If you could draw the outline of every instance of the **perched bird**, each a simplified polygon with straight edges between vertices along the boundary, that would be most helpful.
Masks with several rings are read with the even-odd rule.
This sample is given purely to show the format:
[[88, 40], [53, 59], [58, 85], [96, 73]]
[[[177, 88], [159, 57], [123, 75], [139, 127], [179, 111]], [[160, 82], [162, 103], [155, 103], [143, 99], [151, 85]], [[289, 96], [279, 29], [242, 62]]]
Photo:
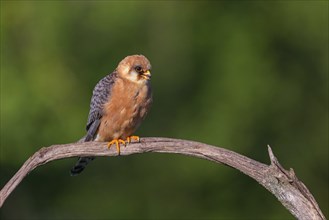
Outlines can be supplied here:
[[[129, 143], [133, 140], [139, 141], [139, 136], [131, 136], [135, 131], [147, 114], [152, 102], [152, 96], [150, 83], [151, 75], [151, 65], [148, 59], [142, 55], [132, 55], [124, 58], [118, 65], [116, 69], [98, 82], [93, 91], [90, 106], [90, 110], [86, 127], [87, 133], [83, 140], [84, 142], [93, 141], [108, 142], [109, 149], [115, 143], [119, 155], [120, 153], [120, 144], [124, 144]], [[71, 175], [76, 175], [83, 171], [85, 167], [95, 157], [80, 157], [76, 165], [71, 170]]]

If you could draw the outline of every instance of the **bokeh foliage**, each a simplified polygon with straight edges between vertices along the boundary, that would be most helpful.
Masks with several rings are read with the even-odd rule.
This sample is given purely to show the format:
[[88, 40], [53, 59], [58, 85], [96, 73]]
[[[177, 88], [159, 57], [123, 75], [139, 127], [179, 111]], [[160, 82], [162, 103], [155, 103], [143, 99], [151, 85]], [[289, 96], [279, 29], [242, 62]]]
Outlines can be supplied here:
[[[285, 168], [293, 167], [298, 176], [309, 188], [317, 200], [324, 213], [328, 218], [328, 1], [151, 1], [1, 1], [1, 128], [0, 183], [2, 187], [29, 156], [43, 146], [73, 142], [83, 136], [92, 89], [99, 79], [114, 69], [119, 61], [127, 55], [139, 53], [146, 55], [152, 63], [154, 102], [151, 112], [137, 133], [142, 136], [162, 136], [195, 140], [227, 148], [265, 163], [269, 163], [266, 145], [270, 144]], [[33, 171], [9, 197], [0, 213], [1, 219], [238, 219], [246, 218], [259, 219], [293, 219], [289, 212], [269, 193], [254, 181], [233, 169], [197, 159], [176, 155], [147, 154], [125, 157], [97, 158], [81, 176], [69, 177], [69, 170], [75, 162], [75, 158], [52, 162]]]

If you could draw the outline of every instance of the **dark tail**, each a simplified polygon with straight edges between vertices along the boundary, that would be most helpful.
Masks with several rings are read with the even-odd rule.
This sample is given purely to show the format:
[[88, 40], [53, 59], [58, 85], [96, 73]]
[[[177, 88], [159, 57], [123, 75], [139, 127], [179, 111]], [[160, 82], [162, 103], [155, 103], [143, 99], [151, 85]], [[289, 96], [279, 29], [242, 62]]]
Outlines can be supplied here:
[[75, 166], [72, 168], [70, 172], [71, 176], [75, 176], [79, 174], [84, 170], [88, 163], [95, 159], [95, 157], [80, 157], [77, 162]]
[[[78, 143], [93, 141], [100, 123], [100, 121], [99, 119], [95, 119], [87, 128], [87, 134], [78, 141]], [[79, 174], [84, 170], [88, 163], [95, 159], [95, 157], [80, 157], [78, 160], [78, 161], [75, 166], [71, 169], [70, 174], [71, 172], [71, 176], [74, 176]]]
[[[95, 157], [80, 157], [75, 165], [71, 170], [70, 172], [71, 176], [75, 176], [79, 174], [84, 170], [88, 163], [95, 159]], [[78, 143], [81, 143], [86, 141], [87, 137], [87, 135], [85, 136], [78, 141]]]

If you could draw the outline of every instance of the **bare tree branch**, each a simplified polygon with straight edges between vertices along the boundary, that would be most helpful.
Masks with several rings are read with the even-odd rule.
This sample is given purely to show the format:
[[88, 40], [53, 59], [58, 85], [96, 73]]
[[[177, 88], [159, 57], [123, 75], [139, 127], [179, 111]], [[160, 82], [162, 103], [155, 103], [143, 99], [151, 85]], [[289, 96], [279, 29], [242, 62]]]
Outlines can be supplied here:
[[[280, 164], [268, 145], [268, 148], [271, 164], [267, 165], [256, 161], [235, 152], [201, 143], [192, 141], [164, 138], [143, 138], [140, 143], [134, 143], [125, 148], [121, 148], [121, 156], [129, 155], [139, 153], [153, 152], [164, 153], [173, 153], [187, 155], [196, 157], [227, 165], [240, 171], [254, 179], [260, 184], [277, 197], [280, 202], [298, 219], [325, 219], [315, 199], [303, 183], [299, 181], [292, 169], [288, 171], [283, 168]], [[7, 184], [3, 188], [0, 192], [0, 208], [6, 199], [28, 173], [37, 167], [51, 161], [69, 157], [86, 156], [118, 156], [115, 148], [108, 149], [106, 143], [96, 142], [89, 142], [85, 143], [77, 143], [58, 145], [54, 145], [42, 148], [29, 158]]]

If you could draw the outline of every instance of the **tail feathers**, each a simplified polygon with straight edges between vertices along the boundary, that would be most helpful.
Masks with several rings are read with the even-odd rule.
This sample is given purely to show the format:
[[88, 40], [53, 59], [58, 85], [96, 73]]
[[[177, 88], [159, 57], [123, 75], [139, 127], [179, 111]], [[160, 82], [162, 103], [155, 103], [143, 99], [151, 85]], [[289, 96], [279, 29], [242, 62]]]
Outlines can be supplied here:
[[84, 170], [88, 163], [95, 159], [95, 157], [80, 157], [77, 162], [75, 166], [71, 169], [70, 174], [71, 172], [71, 176], [75, 176], [79, 174]]
[[[78, 139], [78, 143], [93, 141], [97, 133], [97, 129], [98, 129], [100, 123], [100, 119], [98, 118], [96, 118], [88, 124], [87, 129], [87, 134], [79, 140]], [[95, 159], [95, 157], [80, 157], [78, 160], [78, 161], [75, 166], [71, 169], [71, 176], [74, 176], [80, 174], [85, 168], [89, 162]]]

